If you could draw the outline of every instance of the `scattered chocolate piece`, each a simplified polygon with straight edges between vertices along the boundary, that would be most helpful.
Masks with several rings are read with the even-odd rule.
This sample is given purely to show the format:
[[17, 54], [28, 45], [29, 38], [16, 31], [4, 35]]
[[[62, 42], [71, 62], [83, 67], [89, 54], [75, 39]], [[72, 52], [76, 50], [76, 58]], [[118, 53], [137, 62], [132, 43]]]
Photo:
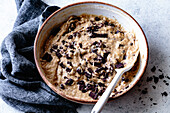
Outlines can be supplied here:
[[95, 86], [91, 84], [87, 84], [86, 90], [94, 90], [95, 88]]
[[168, 76], [165, 77], [170, 80], [170, 77]]
[[123, 63], [119, 63], [119, 62], [114, 66], [117, 68], [123, 68], [124, 66], [124, 64]]
[[66, 85], [70, 85], [71, 86], [73, 84], [74, 80], [72, 79], [68, 79], [65, 83]]
[[157, 105], [157, 103], [153, 103], [153, 105]]
[[157, 84], [159, 80], [159, 78], [155, 76], [153, 76], [154, 79], [154, 83]]
[[62, 89], [66, 89], [65, 88], [63, 84], [60, 84], [60, 88]]
[[163, 72], [160, 76], [159, 74], [159, 79], [163, 79], [164, 77]]
[[109, 26], [114, 27], [116, 26], [112, 23], [109, 23]]
[[152, 81], [153, 77], [147, 77], [147, 80], [145, 81], [149, 82]]
[[71, 72], [71, 68], [70, 70], [67, 66], [66, 70], [67, 72]]
[[134, 45], [132, 44], [134, 43], [130, 43], [130, 46]]
[[120, 44], [119, 43], [119, 47], [124, 47], [126, 45]]
[[142, 94], [147, 94], [148, 93], [147, 89], [143, 89], [145, 90], [142, 90]]
[[161, 92], [162, 96], [168, 96], [168, 94], [165, 90], [162, 94]]
[[158, 71], [162, 72], [161, 68], [160, 70], [159, 68]]
[[82, 76], [83, 72], [80, 68], [77, 68], [76, 72], [77, 71], [80, 76], [81, 74]]
[[154, 90], [155, 88], [156, 90], [156, 86], [152, 86]]
[[47, 60], [45, 61], [50, 62], [52, 59], [52, 57], [47, 51], [42, 58], [42, 60]]
[[92, 49], [93, 54], [94, 53], [97, 53], [98, 49]]
[[154, 65], [151, 69], [152, 72], [155, 72], [156, 68]]
[[65, 68], [65, 66], [62, 61], [59, 65], [63, 68]]
[[150, 101], [154, 100], [152, 99], [154, 98], [150, 98]]

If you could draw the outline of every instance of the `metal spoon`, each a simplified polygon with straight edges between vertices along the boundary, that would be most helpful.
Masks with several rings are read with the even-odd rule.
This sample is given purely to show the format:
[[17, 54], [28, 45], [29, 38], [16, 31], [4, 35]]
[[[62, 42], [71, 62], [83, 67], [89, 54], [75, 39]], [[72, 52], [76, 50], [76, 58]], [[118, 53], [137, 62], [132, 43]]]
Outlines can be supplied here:
[[98, 101], [93, 108], [91, 112], [92, 113], [100, 113], [102, 109], [107, 102], [109, 98], [109, 97], [116, 85], [118, 81], [123, 74], [124, 73], [130, 70], [134, 65], [137, 59], [139, 52], [139, 50], [138, 50], [135, 55], [134, 58], [134, 60], [123, 68], [117, 69], [114, 70], [117, 72], [115, 76], [107, 88], [103, 94], [99, 99]]

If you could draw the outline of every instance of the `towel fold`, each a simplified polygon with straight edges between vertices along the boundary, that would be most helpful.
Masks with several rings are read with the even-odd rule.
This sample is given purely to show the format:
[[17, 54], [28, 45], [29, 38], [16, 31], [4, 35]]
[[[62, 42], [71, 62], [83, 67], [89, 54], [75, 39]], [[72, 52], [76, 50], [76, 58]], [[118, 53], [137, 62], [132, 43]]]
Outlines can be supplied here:
[[79, 104], [69, 101], [65, 99], [58, 95], [49, 88], [43, 81], [38, 72], [34, 61], [33, 48], [35, 37], [39, 27], [47, 17], [55, 11], [60, 8], [56, 6], [49, 6], [40, 0], [15, 0], [18, 14], [12, 31], [3, 41], [1, 45], [1, 53], [2, 57], [0, 65], [1, 72], [0, 73], [0, 94], [5, 102], [10, 105], [24, 112], [45, 112], [49, 113], [53, 112], [60, 113], [73, 113], [77, 112], [76, 109], [79, 105]]

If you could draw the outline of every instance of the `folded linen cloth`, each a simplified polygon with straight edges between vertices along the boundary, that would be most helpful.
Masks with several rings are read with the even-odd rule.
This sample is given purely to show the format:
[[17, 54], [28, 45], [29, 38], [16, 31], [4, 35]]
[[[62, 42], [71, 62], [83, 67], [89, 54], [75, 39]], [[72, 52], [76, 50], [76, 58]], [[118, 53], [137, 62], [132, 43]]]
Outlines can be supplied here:
[[74, 103], [63, 98], [58, 95], [49, 88], [43, 81], [40, 76], [38, 72], [34, 61], [33, 48], [34, 40], [39, 27], [47, 17], [60, 7], [54, 6], [49, 6], [40, 0], [15, 0], [17, 8], [18, 14], [12, 31], [4, 40], [1, 45], [1, 53], [2, 57], [0, 67], [1, 70], [0, 75], [0, 94], [3, 100], [8, 104], [24, 112], [42, 112], [49, 113], [53, 112], [60, 113], [73, 113], [77, 112], [76, 109], [79, 105], [79, 104]]

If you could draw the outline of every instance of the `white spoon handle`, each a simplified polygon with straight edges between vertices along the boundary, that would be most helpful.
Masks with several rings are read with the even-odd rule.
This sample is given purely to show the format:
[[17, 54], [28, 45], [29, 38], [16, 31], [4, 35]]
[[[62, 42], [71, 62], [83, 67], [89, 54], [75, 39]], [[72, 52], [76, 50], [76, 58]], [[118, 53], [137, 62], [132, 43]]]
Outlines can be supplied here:
[[117, 73], [107, 88], [103, 94], [99, 99], [98, 101], [93, 108], [91, 112], [92, 113], [100, 113], [103, 107], [107, 102], [109, 98], [109, 97], [116, 85], [121, 76], [122, 76], [123, 72], [124, 71], [119, 70], [121, 71], [117, 71]]

